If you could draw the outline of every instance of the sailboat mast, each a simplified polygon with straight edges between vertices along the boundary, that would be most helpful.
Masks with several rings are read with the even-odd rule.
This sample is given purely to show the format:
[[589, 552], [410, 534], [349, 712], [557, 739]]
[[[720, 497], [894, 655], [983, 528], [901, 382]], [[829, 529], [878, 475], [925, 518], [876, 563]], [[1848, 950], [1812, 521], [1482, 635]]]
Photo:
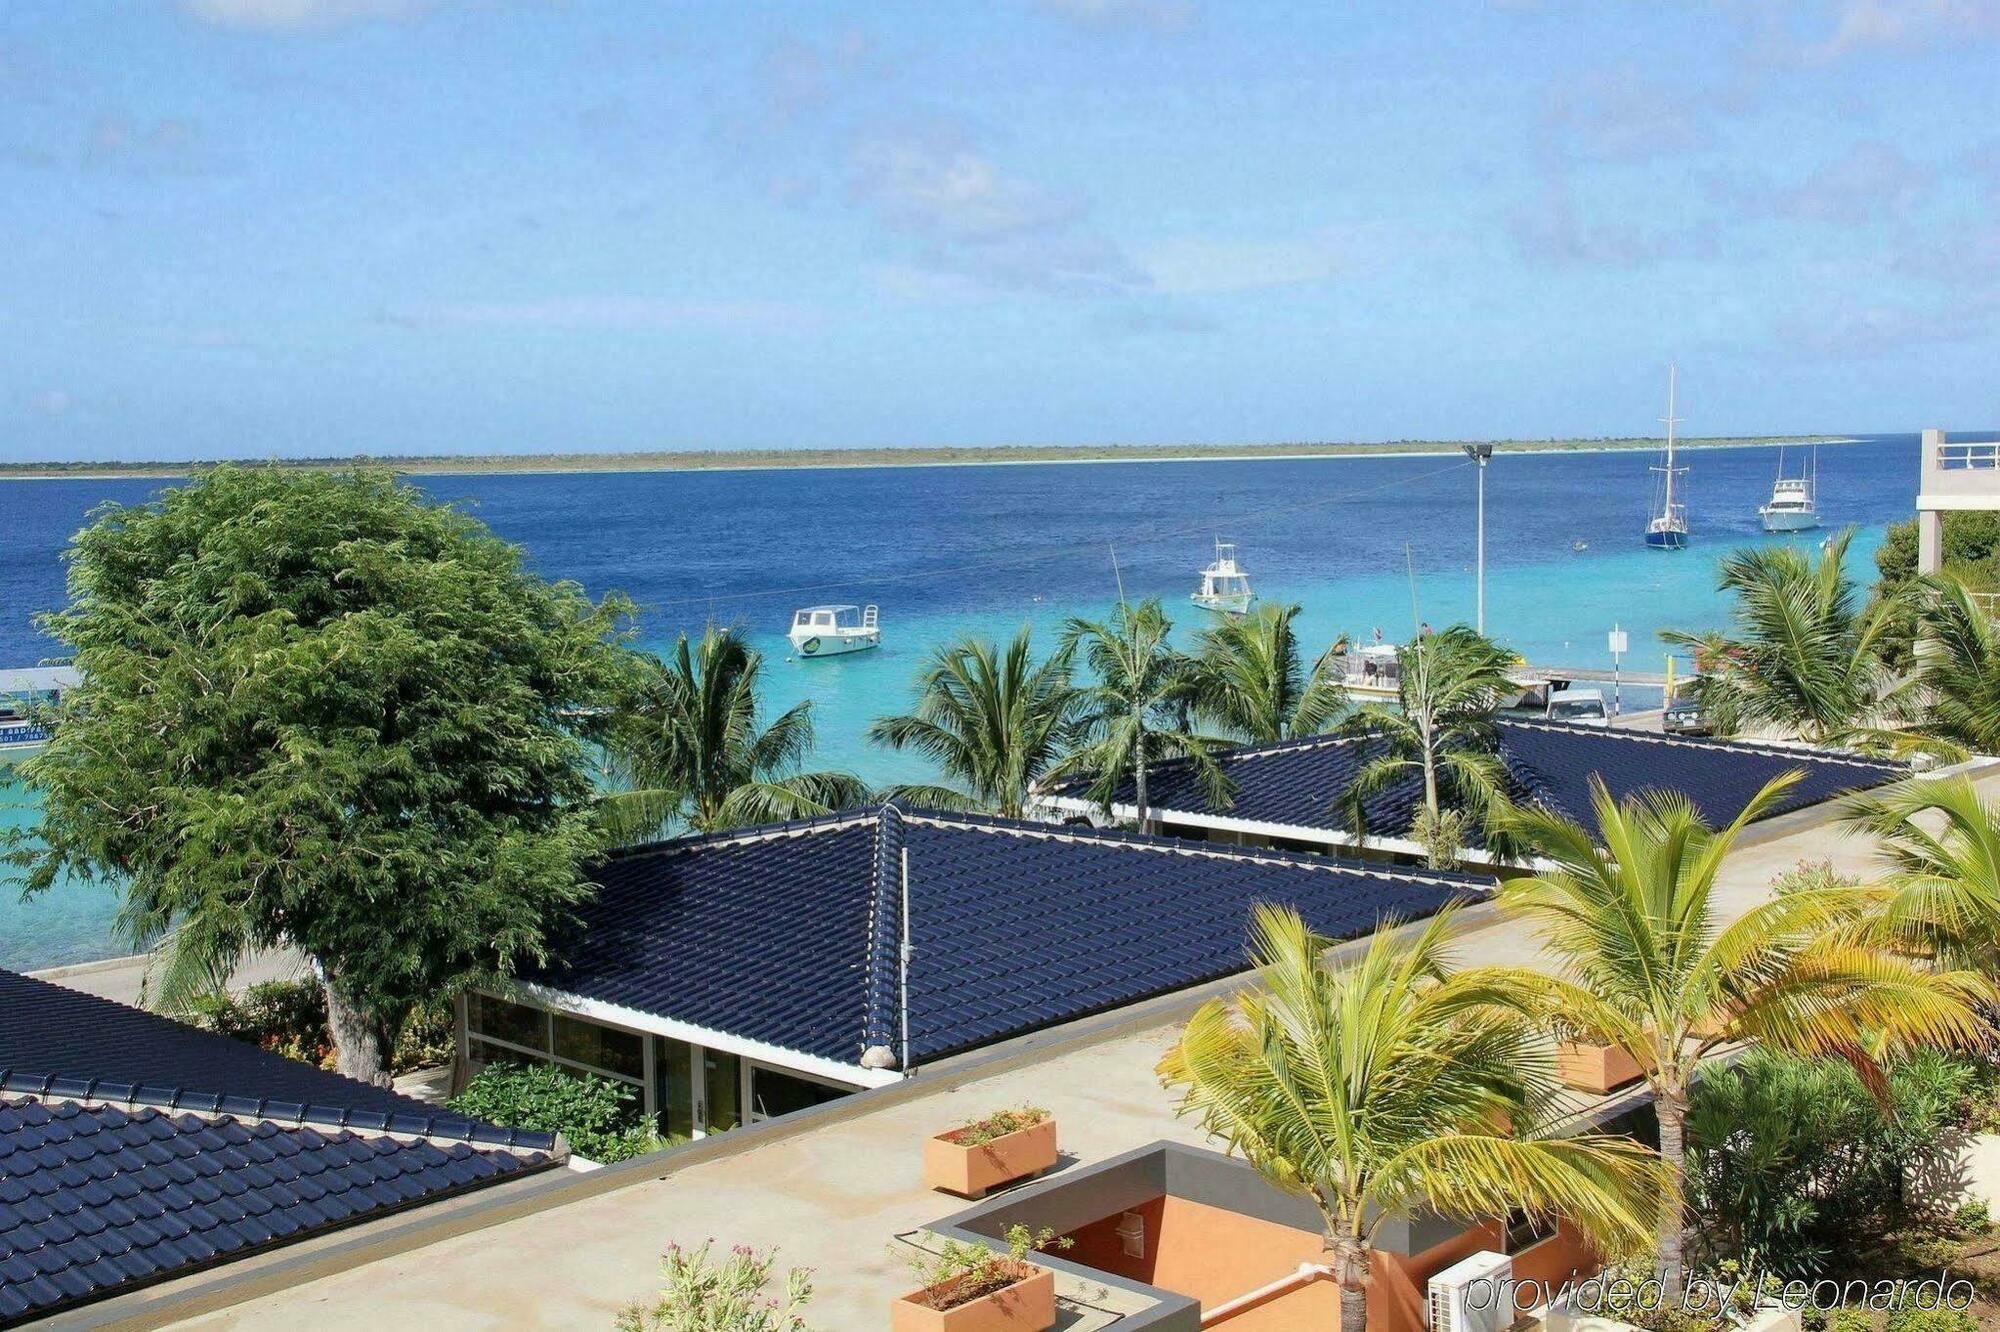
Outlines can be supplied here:
[[1670, 519], [1673, 515], [1674, 495], [1674, 485], [1675, 411], [1677, 367], [1670, 362], [1669, 403], [1668, 415], [1665, 419], [1667, 430], [1666, 459], [1665, 516]]

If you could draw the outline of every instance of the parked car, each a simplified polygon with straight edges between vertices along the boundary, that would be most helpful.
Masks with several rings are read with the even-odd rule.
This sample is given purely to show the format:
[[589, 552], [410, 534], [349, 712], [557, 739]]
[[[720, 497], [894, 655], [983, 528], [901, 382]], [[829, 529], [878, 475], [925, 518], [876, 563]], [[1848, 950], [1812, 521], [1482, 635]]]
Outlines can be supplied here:
[[1661, 728], [1668, 734], [1707, 736], [1712, 734], [1712, 727], [1706, 718], [1699, 701], [1690, 698], [1675, 701], [1664, 710]]
[[1610, 719], [1602, 692], [1596, 689], [1571, 689], [1550, 695], [1545, 714], [1548, 719], [1583, 725], [1610, 726]]

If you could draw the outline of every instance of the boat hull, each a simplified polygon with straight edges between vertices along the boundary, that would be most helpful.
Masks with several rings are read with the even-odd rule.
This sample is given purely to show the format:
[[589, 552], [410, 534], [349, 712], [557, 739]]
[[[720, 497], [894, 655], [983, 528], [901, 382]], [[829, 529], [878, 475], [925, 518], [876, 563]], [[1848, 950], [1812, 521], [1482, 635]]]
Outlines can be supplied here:
[[1649, 530], [1644, 537], [1648, 549], [1675, 550], [1684, 549], [1688, 543], [1687, 534], [1681, 530]]
[[1257, 600], [1254, 594], [1222, 596], [1204, 596], [1198, 592], [1190, 596], [1191, 603], [1198, 608], [1220, 614], [1237, 615], [1246, 615]]
[[844, 655], [879, 648], [881, 641], [879, 630], [866, 633], [846, 635], [830, 633], [795, 635], [790, 638], [795, 654], [802, 659], [819, 659]]
[[1821, 526], [1816, 511], [1772, 511], [1768, 509], [1760, 509], [1760, 515], [1764, 531], [1772, 533], [1794, 532], [1814, 529]]

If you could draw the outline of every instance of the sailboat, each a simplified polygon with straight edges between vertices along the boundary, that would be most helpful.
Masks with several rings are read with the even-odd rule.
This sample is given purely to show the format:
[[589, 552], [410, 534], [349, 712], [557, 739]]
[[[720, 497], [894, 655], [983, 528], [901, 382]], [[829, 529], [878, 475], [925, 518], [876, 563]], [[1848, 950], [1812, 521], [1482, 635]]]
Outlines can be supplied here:
[[1652, 517], [1646, 529], [1645, 542], [1650, 549], [1677, 550], [1687, 547], [1688, 529], [1685, 504], [1677, 502], [1675, 496], [1676, 478], [1686, 473], [1687, 469], [1675, 467], [1675, 430], [1679, 419], [1674, 415], [1677, 377], [1677, 367], [1670, 365], [1668, 414], [1664, 419], [1667, 431], [1663, 465], [1650, 468], [1664, 475], [1663, 500], [1659, 512]]
[[1807, 467], [1796, 479], [1784, 475], [1784, 447], [1780, 445], [1778, 473], [1769, 502], [1758, 509], [1764, 531], [1773, 533], [1792, 532], [1812, 529], [1820, 526], [1816, 507], [1816, 448]]

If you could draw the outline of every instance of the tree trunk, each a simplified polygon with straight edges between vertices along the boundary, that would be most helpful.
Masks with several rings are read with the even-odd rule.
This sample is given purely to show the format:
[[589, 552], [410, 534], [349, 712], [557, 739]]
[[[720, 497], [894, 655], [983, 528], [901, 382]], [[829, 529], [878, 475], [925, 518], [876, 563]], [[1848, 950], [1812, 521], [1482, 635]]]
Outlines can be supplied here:
[[1148, 801], [1147, 772], [1144, 749], [1143, 734], [1135, 749], [1135, 801], [1138, 829], [1142, 834], [1148, 831], [1149, 805]]
[[1656, 1098], [1660, 1158], [1668, 1173], [1668, 1183], [1658, 1227], [1657, 1254], [1665, 1300], [1679, 1301], [1684, 1279], [1684, 1236], [1683, 1232], [1686, 1098], [1682, 1093], [1661, 1089]]
[[1341, 1332], [1366, 1332], [1367, 1318], [1366, 1288], [1342, 1286], [1340, 1300], [1341, 1315], [1340, 1320]]
[[390, 1087], [389, 1044], [382, 1024], [353, 1004], [342, 994], [331, 972], [322, 968], [322, 988], [326, 999], [330, 1031], [334, 1045], [337, 1071], [346, 1076], [380, 1087]]

